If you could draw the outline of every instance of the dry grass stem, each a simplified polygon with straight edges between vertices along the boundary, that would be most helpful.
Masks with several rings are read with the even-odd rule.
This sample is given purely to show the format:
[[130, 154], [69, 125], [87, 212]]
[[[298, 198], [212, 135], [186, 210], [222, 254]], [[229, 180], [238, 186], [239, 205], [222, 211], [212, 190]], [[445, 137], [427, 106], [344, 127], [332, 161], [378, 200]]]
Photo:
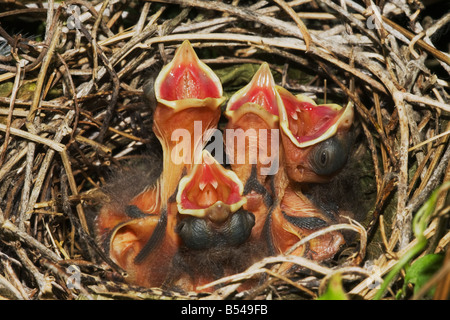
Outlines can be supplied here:
[[[448, 251], [450, 243], [448, 190], [440, 194], [427, 220], [417, 220], [433, 198], [433, 191], [450, 179], [450, 59], [448, 43], [450, 16], [446, 0], [427, 1], [299, 0], [251, 1], [153, 0], [52, 1], [3, 1], [0, 21], [0, 299], [197, 299], [284, 298], [315, 299], [325, 292], [334, 275], [340, 275], [349, 298], [373, 299], [381, 294], [373, 284], [389, 278], [406, 256], [410, 265], [427, 254], [447, 254], [442, 266], [416, 294], [405, 283], [405, 269], [397, 272], [384, 292], [384, 298], [431, 299], [430, 289], [436, 288], [436, 300], [449, 294], [441, 283], [450, 283]], [[139, 288], [126, 283], [127, 274], [96, 244], [90, 226], [92, 218], [105, 198], [102, 189], [116, 170], [150, 155], [159, 158], [161, 146], [152, 129], [152, 109], [147, 87], [183, 40], [190, 40], [200, 58], [218, 74], [228, 97], [249, 82], [251, 70], [264, 62], [268, 62], [277, 83], [295, 93], [305, 94], [321, 103], [350, 104], [355, 109], [354, 146], [347, 167], [332, 180], [333, 190], [326, 190], [324, 198], [338, 198], [342, 203], [327, 203], [322, 210], [342, 210], [346, 213], [333, 225], [309, 232], [282, 255], [267, 257], [236, 274], [224, 277], [200, 287], [212, 293], [177, 293], [157, 288]], [[321, 263], [290, 254], [330, 233], [344, 233], [347, 243], [333, 259]], [[76, 290], [70, 287], [70, 266], [77, 266], [83, 284]], [[351, 193], [337, 192], [348, 185], [354, 186]], [[315, 190], [315, 186], [307, 185], [304, 191]], [[410, 257], [421, 244], [421, 250]]]

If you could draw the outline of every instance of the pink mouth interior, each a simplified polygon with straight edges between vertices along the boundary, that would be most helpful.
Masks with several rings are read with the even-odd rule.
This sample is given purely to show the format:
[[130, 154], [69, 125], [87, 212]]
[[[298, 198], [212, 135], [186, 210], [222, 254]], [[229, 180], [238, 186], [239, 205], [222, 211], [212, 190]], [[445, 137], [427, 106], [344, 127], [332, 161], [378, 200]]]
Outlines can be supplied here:
[[323, 135], [339, 118], [343, 109], [338, 111], [333, 109], [330, 107], [323, 105], [316, 106], [308, 102], [303, 102], [299, 101], [294, 97], [289, 97], [283, 96], [282, 99], [288, 116], [289, 128], [293, 135], [300, 143], [315, 139]]
[[273, 87], [270, 87], [263, 85], [258, 84], [253, 86], [250, 90], [246, 92], [237, 100], [233, 104], [229, 109], [233, 111], [238, 109], [244, 104], [249, 102], [252, 103], [257, 104], [265, 108], [269, 112], [274, 115], [278, 116], [278, 108], [275, 90]]
[[192, 64], [180, 65], [172, 69], [163, 81], [160, 90], [160, 98], [170, 101], [193, 98], [197, 99], [214, 98], [220, 98], [221, 94], [219, 89], [212, 79], [202, 70], [197, 65]]
[[[181, 203], [184, 209], [204, 209], [210, 207], [218, 201], [221, 201], [226, 204], [231, 204], [236, 203], [241, 200], [239, 185], [221, 172], [219, 168], [214, 168], [215, 164], [211, 165], [204, 163], [202, 165], [196, 168], [195, 174], [186, 186], [181, 196]], [[204, 185], [203, 191], [199, 186]], [[213, 186], [216, 184], [216, 188]]]

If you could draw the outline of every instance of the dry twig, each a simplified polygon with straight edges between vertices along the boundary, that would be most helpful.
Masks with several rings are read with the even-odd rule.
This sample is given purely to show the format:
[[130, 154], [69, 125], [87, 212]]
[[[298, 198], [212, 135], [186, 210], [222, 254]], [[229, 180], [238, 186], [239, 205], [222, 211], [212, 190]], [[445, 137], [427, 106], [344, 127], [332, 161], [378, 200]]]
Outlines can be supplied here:
[[[49, 8], [28, 8], [15, 1], [7, 11], [0, 13], [0, 33], [9, 48], [0, 55], [0, 265], [0, 286], [12, 299], [44, 298], [59, 291], [57, 298], [73, 299], [82, 296], [93, 298], [96, 294], [117, 298], [131, 297], [123, 291], [131, 289], [120, 282], [124, 273], [95, 246], [88, 225], [87, 205], [98, 200], [97, 188], [104, 185], [110, 167], [118, 165], [125, 159], [139, 156], [146, 151], [158, 152], [159, 145], [151, 130], [151, 110], [143, 99], [143, 89], [146, 79], [168, 60], [181, 41], [188, 39], [208, 58], [204, 60], [218, 71], [224, 67], [268, 61], [287, 89], [305, 89], [316, 97], [344, 104], [351, 100], [357, 109], [358, 147], [370, 153], [359, 164], [369, 164], [373, 167], [362, 175], [361, 181], [369, 176], [375, 180], [374, 197], [370, 210], [373, 215], [361, 226], [353, 224], [337, 224], [300, 240], [297, 246], [304, 245], [313, 238], [331, 230], [351, 229], [360, 235], [357, 259], [336, 260], [334, 268], [317, 264], [302, 257], [283, 256], [269, 257], [257, 263], [244, 272], [218, 280], [207, 287], [225, 284], [207, 298], [230, 298], [243, 280], [262, 274], [270, 279], [249, 296], [263, 295], [280, 283], [290, 286], [310, 298], [319, 296], [334, 273], [345, 274], [351, 292], [370, 300], [377, 292], [367, 287], [374, 277], [386, 275], [417, 241], [412, 231], [412, 219], [436, 187], [449, 178], [450, 145], [449, 140], [449, 93], [450, 55], [442, 50], [438, 35], [448, 29], [450, 14], [444, 14], [428, 28], [424, 28], [426, 8], [417, 11], [413, 2], [397, 1], [376, 8], [371, 1], [332, 0], [256, 1], [248, 5], [241, 1], [159, 0], [142, 2], [106, 0], [93, 5], [90, 1], [70, 0], [63, 4], [48, 1]], [[64, 261], [85, 261], [97, 284], [83, 287], [78, 291], [70, 290], [65, 283], [68, 278]], [[25, 15], [32, 16], [46, 26], [40, 35], [20, 35], [9, 25], [11, 17], [19, 21]], [[436, 243], [429, 250], [439, 252], [448, 248], [450, 231], [433, 220], [424, 234]], [[294, 273], [281, 274], [269, 264], [292, 263], [310, 270], [314, 281], [296, 278]], [[180, 297], [163, 291], [135, 292], [135, 297]], [[361, 267], [368, 258], [381, 271], [376, 275]], [[116, 275], [115, 285], [106, 284], [102, 278], [106, 271]], [[370, 250], [380, 244], [383, 252], [374, 257]], [[69, 9], [80, 10], [78, 22], [70, 13]], [[422, 297], [435, 280], [415, 297]], [[323, 281], [320, 288], [309, 285], [315, 281]], [[225, 83], [225, 91], [234, 91], [235, 87]], [[48, 272], [57, 275], [51, 282], [46, 276]], [[438, 275], [448, 272], [448, 264]], [[71, 30], [69, 20], [76, 23]], [[127, 28], [131, 20], [136, 24]], [[448, 210], [441, 214], [448, 218]]]

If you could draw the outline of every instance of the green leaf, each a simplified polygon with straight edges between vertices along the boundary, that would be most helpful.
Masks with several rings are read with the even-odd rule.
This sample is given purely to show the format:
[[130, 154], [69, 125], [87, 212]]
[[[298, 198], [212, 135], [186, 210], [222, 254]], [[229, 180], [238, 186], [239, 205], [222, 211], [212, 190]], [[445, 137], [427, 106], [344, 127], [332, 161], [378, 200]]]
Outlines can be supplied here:
[[7, 82], [0, 84], [0, 97], [9, 97], [10, 93], [11, 94], [13, 87], [13, 82]]
[[36, 91], [36, 82], [29, 82], [24, 84], [18, 89], [17, 96], [18, 99], [27, 100], [32, 99], [35, 91]]
[[242, 64], [234, 67], [234, 65], [216, 70], [214, 70], [216, 74], [220, 79], [223, 85], [230, 86], [241, 86], [245, 85], [250, 82], [253, 76], [259, 68], [261, 66], [257, 64]]
[[[407, 284], [414, 284], [414, 293], [417, 293], [442, 266], [444, 258], [444, 255], [440, 254], [428, 254], [416, 260], [408, 269], [405, 276], [405, 283], [402, 291], [405, 291]], [[429, 293], [431, 296], [434, 292], [434, 288]]]
[[327, 289], [324, 294], [320, 296], [317, 300], [348, 300], [348, 298], [342, 286], [342, 279], [341, 274], [337, 273], [333, 275], [329, 281]]
[[433, 192], [429, 198], [417, 212], [412, 221], [412, 228], [417, 241], [417, 243], [407, 251], [393, 267], [386, 277], [383, 283], [373, 299], [377, 300], [381, 299], [387, 289], [398, 273], [415, 257], [424, 250], [427, 244], [427, 239], [424, 234], [430, 220], [430, 218], [434, 211], [439, 193], [444, 191], [450, 188], [450, 181], [443, 184]]

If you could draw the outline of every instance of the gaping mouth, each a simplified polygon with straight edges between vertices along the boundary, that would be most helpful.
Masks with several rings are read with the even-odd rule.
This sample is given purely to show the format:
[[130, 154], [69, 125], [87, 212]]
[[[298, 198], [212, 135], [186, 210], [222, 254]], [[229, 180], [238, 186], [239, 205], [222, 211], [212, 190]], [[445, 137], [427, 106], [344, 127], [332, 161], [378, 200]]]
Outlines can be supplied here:
[[[191, 173], [180, 180], [177, 196], [178, 213], [182, 214], [189, 215], [201, 218], [206, 217], [208, 213], [208, 209], [216, 204], [228, 207], [230, 214], [236, 212], [240, 207], [246, 203], [246, 198], [242, 196], [243, 191], [243, 187], [242, 183], [234, 172], [223, 168], [205, 149], [202, 153], [202, 162], [194, 166]], [[219, 221], [225, 217], [218, 217]]]
[[[224, 252], [237, 252], [239, 246], [245, 251], [244, 258], [250, 262], [259, 255], [282, 253], [305, 236], [332, 223], [328, 216], [319, 211], [297, 190], [298, 184], [293, 182], [322, 182], [317, 176], [331, 176], [346, 162], [349, 147], [345, 135], [352, 122], [353, 112], [351, 104], [345, 109], [337, 105], [316, 105], [313, 101], [302, 96], [295, 96], [276, 85], [267, 63], [262, 64], [250, 83], [231, 97], [225, 113], [228, 118], [225, 143], [232, 170], [227, 170], [206, 151], [194, 153], [203, 149], [209, 129], [217, 127], [221, 111], [220, 105], [224, 100], [220, 80], [197, 56], [187, 40], [175, 53], [174, 59], [160, 72], [155, 82], [155, 97], [158, 103], [153, 116], [154, 132], [162, 144], [164, 161], [163, 173], [153, 188], [146, 189], [132, 200], [123, 212], [116, 212], [114, 206], [105, 207], [100, 217], [99, 232], [105, 234], [110, 256], [135, 277], [135, 282], [151, 285], [180, 280], [181, 286], [194, 284], [197, 278], [209, 278], [217, 275], [204, 275], [204, 269], [196, 270], [198, 258], [209, 258], [204, 264], [225, 274], [230, 272], [229, 265], [220, 265], [228, 256], [216, 258]], [[337, 233], [308, 243], [308, 253], [318, 260], [329, 259], [338, 250], [343, 238]], [[280, 174], [259, 170], [269, 163], [283, 166]], [[236, 153], [252, 160], [258, 155], [257, 161], [240, 162]], [[207, 254], [193, 254], [191, 250], [208, 250]], [[302, 246], [302, 252], [297, 250], [294, 254], [301, 255], [307, 246]], [[224, 140], [218, 139], [218, 146], [223, 146]], [[280, 152], [283, 156], [279, 162], [278, 156]], [[280, 126], [283, 133], [278, 135]]]
[[267, 63], [263, 63], [250, 82], [244, 87], [236, 92], [229, 100], [225, 114], [233, 121], [237, 121], [245, 114], [249, 112], [257, 114], [269, 124], [272, 125], [278, 121], [279, 106], [282, 102], [280, 97], [275, 88], [275, 83], [268, 64]]
[[181, 215], [176, 230], [186, 247], [196, 250], [201, 250], [226, 246], [237, 246], [246, 241], [250, 235], [255, 222], [254, 215], [241, 207], [246, 203], [246, 198], [242, 196], [243, 185], [234, 172], [225, 169], [205, 150], [202, 154], [202, 163], [195, 166], [189, 175], [181, 179], [177, 196], [178, 211]]
[[344, 108], [336, 104], [331, 104], [317, 105], [313, 100], [301, 95], [295, 96], [285, 89], [281, 87], [276, 87], [279, 93], [283, 102], [280, 112], [280, 126], [283, 131], [289, 138], [296, 147], [303, 148], [319, 143], [335, 135], [338, 130], [346, 130], [351, 126], [353, 118], [353, 108], [351, 102]]
[[156, 135], [162, 144], [164, 157], [164, 168], [161, 180], [162, 204], [166, 202], [175, 190], [181, 177], [182, 172], [185, 167], [190, 168], [194, 160], [199, 154], [204, 144], [208, 140], [206, 135], [210, 133], [212, 128], [216, 127], [220, 117], [220, 106], [224, 100], [222, 86], [218, 77], [209, 67], [199, 60], [189, 41], [186, 40], [176, 51], [173, 60], [162, 69], [155, 81], [155, 97], [158, 103], [153, 118], [153, 128]]
[[155, 81], [155, 95], [158, 102], [174, 109], [179, 110], [190, 107], [203, 106], [218, 107], [224, 100], [222, 86], [220, 81], [216, 74], [205, 64], [199, 59], [188, 40], [186, 40], [177, 50], [172, 61], [163, 68]]

